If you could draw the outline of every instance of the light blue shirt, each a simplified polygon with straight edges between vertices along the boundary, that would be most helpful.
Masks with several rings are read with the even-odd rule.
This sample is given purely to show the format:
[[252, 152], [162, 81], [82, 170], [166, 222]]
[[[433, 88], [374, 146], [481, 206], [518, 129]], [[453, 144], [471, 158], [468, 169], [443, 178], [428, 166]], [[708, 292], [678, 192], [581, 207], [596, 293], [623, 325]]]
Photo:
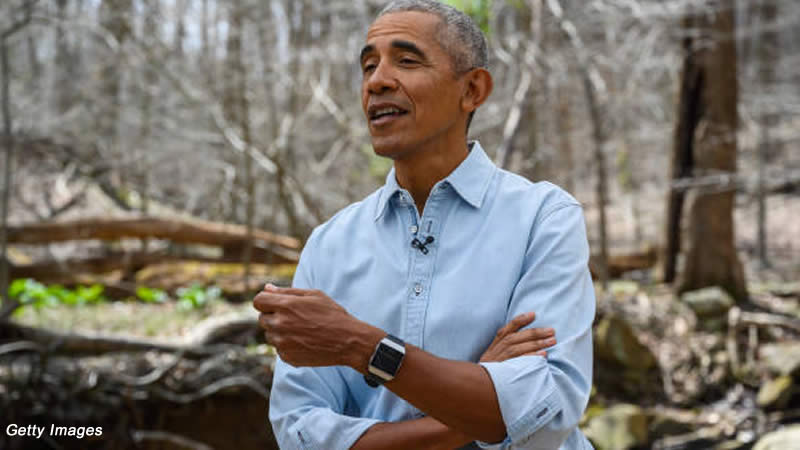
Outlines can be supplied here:
[[[581, 205], [563, 190], [547, 182], [534, 183], [495, 166], [475, 141], [468, 156], [451, 174], [434, 185], [420, 218], [411, 195], [397, 184], [394, 169], [388, 174], [385, 185], [362, 201], [346, 207], [312, 233], [302, 253], [293, 283], [295, 287], [320, 289], [357, 317], [437, 356], [450, 359], [477, 362], [499, 329], [519, 313], [536, 312], [535, 327], [554, 327], [558, 344], [548, 350], [547, 357], [523, 356], [502, 362], [482, 363], [492, 379], [508, 434], [504, 442], [493, 444], [474, 443], [464, 448], [577, 449], [592, 448], [577, 427], [590, 395], [592, 372], [591, 328], [595, 311], [594, 291], [588, 268], [589, 251]], [[425, 414], [384, 387], [370, 388], [360, 373], [348, 367], [296, 368], [277, 360], [271, 392], [269, 416], [281, 449], [348, 450], [372, 424], [417, 419]], [[415, 237], [422, 241], [433, 235], [427, 255], [410, 245]]]

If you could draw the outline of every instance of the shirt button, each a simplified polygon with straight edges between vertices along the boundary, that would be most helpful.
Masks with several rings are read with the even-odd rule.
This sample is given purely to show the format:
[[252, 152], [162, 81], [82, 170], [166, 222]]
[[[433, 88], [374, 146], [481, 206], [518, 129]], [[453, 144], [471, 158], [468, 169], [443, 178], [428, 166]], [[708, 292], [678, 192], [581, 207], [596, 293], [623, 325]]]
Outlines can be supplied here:
[[414, 287], [414, 291], [416, 295], [420, 295], [423, 290], [423, 286], [419, 283], [417, 283]]
[[416, 234], [418, 231], [418, 226], [414, 225], [410, 226], [410, 231], [412, 234]]

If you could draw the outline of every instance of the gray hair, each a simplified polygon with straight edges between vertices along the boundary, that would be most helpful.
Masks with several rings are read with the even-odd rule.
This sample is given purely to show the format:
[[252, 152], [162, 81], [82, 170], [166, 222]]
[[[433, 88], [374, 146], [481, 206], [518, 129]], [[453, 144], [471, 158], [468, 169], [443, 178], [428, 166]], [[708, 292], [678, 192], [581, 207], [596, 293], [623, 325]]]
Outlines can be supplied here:
[[488, 48], [486, 39], [483, 33], [470, 16], [453, 7], [434, 0], [395, 0], [390, 3], [379, 13], [377, 17], [396, 12], [415, 11], [433, 14], [440, 18], [441, 23], [437, 30], [437, 40], [444, 50], [451, 56], [455, 74], [462, 74], [476, 67], [488, 68]]

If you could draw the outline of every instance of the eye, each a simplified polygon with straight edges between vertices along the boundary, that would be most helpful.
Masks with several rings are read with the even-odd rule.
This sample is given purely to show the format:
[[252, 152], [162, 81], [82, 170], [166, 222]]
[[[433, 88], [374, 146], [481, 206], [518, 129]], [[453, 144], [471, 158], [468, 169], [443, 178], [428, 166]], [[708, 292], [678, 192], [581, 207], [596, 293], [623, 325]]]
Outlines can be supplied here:
[[400, 63], [406, 65], [410, 65], [415, 64], [418, 62], [415, 59], [407, 57], [404, 57], [400, 59]]
[[374, 70], [376, 66], [376, 64], [372, 63], [367, 63], [362, 66], [362, 73], [366, 74]]

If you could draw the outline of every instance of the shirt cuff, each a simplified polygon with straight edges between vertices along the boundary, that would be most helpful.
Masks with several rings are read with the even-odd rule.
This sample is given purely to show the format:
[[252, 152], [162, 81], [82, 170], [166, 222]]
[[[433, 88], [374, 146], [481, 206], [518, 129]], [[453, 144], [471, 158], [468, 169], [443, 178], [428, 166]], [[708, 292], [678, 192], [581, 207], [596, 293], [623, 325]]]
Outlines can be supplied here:
[[543, 357], [531, 355], [515, 358], [501, 362], [488, 362], [480, 363], [488, 372], [492, 380], [507, 433], [506, 439], [502, 442], [492, 444], [478, 442], [482, 448], [499, 449], [510, 448], [511, 444], [525, 448], [525, 444], [533, 438], [534, 434], [562, 410], [560, 397], [556, 389], [546, 361]]
[[358, 418], [337, 414], [330, 410], [322, 408], [315, 408], [315, 410], [306, 414], [289, 429], [290, 439], [294, 444], [297, 450], [316, 450], [349, 449], [370, 427], [383, 421], [376, 419]]
[[493, 444], [487, 443], [480, 441], [474, 441], [478, 446], [483, 449], [496, 450], [501, 450], [510, 449], [511, 442], [510, 438], [506, 437], [503, 441]]

